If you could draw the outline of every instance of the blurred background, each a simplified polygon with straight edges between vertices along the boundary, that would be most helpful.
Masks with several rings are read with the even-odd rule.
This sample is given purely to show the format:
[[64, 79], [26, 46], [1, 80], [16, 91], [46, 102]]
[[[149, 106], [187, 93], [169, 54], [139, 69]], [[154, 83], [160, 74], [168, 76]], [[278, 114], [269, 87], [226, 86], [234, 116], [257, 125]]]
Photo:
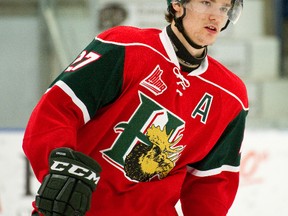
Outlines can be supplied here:
[[[29, 215], [31, 202], [39, 185], [22, 153], [21, 145], [23, 133], [32, 110], [41, 96], [53, 80], [81, 51], [97, 34], [106, 29], [118, 25], [131, 25], [141, 27], [154, 27], [162, 29], [167, 25], [164, 16], [167, 6], [165, 0], [36, 0], [0, 0], [0, 126], [0, 216], [19, 216]], [[231, 25], [224, 31], [217, 42], [209, 48], [209, 54], [220, 61], [235, 73], [240, 76], [247, 85], [250, 107], [247, 123], [247, 132], [243, 145], [243, 158], [240, 189], [229, 215], [234, 216], [242, 215], [251, 216], [258, 214], [270, 216], [277, 210], [277, 216], [288, 216], [288, 199], [285, 195], [288, 189], [284, 181], [287, 176], [283, 171], [288, 160], [287, 156], [288, 150], [288, 16], [288, 0], [244, 0], [244, 11], [236, 26]]]

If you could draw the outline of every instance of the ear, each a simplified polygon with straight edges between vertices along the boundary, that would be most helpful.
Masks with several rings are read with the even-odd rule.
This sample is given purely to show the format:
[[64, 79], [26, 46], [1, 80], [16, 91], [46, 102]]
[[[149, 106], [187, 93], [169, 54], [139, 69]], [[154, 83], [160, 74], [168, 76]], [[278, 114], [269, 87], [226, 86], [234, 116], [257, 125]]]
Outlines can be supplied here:
[[183, 14], [183, 5], [178, 2], [172, 2], [171, 4], [172, 8], [175, 12], [175, 16], [177, 17], [181, 17]]

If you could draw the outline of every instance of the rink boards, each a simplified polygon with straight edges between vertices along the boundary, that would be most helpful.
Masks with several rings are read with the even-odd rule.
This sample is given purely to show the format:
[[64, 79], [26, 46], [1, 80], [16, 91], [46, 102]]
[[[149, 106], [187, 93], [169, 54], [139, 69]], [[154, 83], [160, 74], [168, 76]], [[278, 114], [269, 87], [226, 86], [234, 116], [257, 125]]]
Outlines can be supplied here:
[[[254, 215], [268, 216], [272, 215], [277, 208], [277, 216], [288, 216], [288, 209], [287, 205], [288, 201], [285, 191], [288, 191], [287, 178], [288, 174], [285, 164], [288, 164], [288, 130], [272, 130], [247, 130], [242, 149], [241, 181], [239, 191], [235, 201], [228, 215], [231, 216], [256, 216]], [[0, 203], [0, 216], [26, 216], [30, 215], [32, 201], [39, 184], [35, 178], [28, 164], [22, 151], [22, 142], [23, 130], [11, 131], [0, 131]], [[179, 206], [177, 206], [179, 212]]]

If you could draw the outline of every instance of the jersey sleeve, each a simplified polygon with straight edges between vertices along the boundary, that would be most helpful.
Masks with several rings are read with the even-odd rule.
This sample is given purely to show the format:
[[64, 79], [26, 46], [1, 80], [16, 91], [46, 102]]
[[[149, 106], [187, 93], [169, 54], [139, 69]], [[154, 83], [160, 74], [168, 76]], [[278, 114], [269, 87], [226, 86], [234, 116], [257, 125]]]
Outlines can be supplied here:
[[240, 158], [241, 156], [240, 149], [244, 134], [245, 122], [247, 111], [242, 110], [238, 115], [228, 126], [212, 150], [204, 159], [194, 164], [190, 164], [187, 169], [188, 171], [185, 178], [181, 193], [181, 204], [184, 215], [203, 216], [226, 216], [227, 213], [235, 198], [238, 187], [239, 181]]
[[120, 94], [123, 82], [124, 49], [123, 47], [110, 44], [106, 44], [97, 40], [93, 40], [81, 53], [55, 80], [37, 104], [31, 115], [24, 134], [23, 145], [23, 149], [31, 164], [37, 178], [41, 181], [48, 171], [48, 156], [52, 149], [64, 146], [77, 149], [77, 130], [95, 116], [96, 112], [101, 108], [114, 101]]

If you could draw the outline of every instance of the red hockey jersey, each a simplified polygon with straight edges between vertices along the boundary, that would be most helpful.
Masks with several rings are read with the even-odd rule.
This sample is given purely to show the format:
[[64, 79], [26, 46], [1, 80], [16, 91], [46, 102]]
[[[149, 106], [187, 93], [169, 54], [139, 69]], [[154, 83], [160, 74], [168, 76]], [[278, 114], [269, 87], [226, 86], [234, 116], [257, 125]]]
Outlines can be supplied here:
[[39, 181], [48, 173], [48, 156], [52, 149], [65, 146], [84, 153], [95, 159], [102, 167], [101, 177], [93, 196], [89, 216], [141, 215], [176, 216], [175, 205], [180, 199], [184, 216], [222, 216], [226, 215], [235, 197], [238, 186], [240, 158], [240, 150], [248, 107], [246, 88], [241, 80], [213, 58], [207, 56], [199, 68], [189, 73], [182, 71], [170, 41], [165, 30], [147, 29], [140, 29], [132, 27], [116, 27], [105, 32], [96, 37], [64, 72], [55, 80], [34, 109], [26, 129], [23, 144], [23, 148]]

